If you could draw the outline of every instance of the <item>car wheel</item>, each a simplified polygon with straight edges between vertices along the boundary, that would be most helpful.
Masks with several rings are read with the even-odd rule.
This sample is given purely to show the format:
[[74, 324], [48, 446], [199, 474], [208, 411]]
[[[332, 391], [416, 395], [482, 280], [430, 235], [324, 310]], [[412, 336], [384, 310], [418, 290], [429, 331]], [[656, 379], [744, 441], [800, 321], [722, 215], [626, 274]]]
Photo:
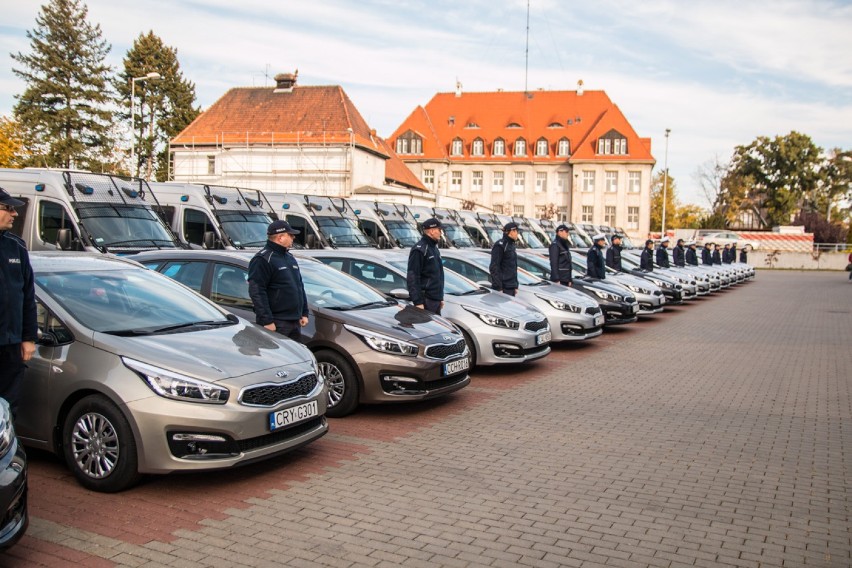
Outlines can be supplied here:
[[93, 395], [82, 399], [73, 406], [64, 423], [62, 440], [66, 462], [81, 485], [91, 490], [102, 492], [117, 492], [128, 488], [137, 483], [141, 476], [138, 472], [138, 462], [136, 444], [131, 428], [126, 418], [112, 402], [100, 395]]
[[477, 360], [477, 354], [476, 345], [473, 341], [471, 337], [464, 329], [458, 328], [461, 332], [470, 352], [470, 359], [471, 357], [470, 368], [472, 369], [476, 366]]
[[324, 378], [328, 389], [328, 404], [326, 415], [330, 417], [341, 417], [353, 412], [359, 402], [359, 391], [358, 380], [352, 367], [344, 357], [334, 351], [324, 350], [315, 354], [320, 372]]

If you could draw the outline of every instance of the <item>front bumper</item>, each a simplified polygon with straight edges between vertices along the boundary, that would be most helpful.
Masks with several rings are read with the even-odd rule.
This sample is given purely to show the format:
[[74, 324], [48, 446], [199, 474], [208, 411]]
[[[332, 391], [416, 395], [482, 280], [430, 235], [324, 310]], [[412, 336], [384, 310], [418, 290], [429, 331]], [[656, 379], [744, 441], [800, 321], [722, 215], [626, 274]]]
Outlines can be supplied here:
[[15, 544], [23, 535], [27, 529], [29, 520], [27, 504], [27, 495], [28, 489], [26, 456], [22, 445], [16, 440], [4, 457], [0, 458], [0, 550], [8, 548]]
[[[491, 326], [481, 323], [471, 327], [468, 331], [475, 345], [476, 353], [476, 364], [486, 366], [510, 363], [518, 363], [535, 360], [543, 357], [550, 353], [550, 341], [540, 342], [536, 339], [552, 331], [546, 320], [541, 322], [523, 322], [524, 326], [520, 329], [514, 330]], [[527, 325], [536, 329], [524, 329]]]
[[[360, 403], [393, 403], [428, 399], [445, 395], [469, 385], [470, 352], [466, 348], [463, 354], [445, 360], [431, 359], [423, 356], [409, 357], [382, 353], [374, 350], [364, 351], [352, 355], [362, 378]], [[445, 364], [456, 364], [463, 367], [460, 371], [445, 373]], [[460, 364], [463, 359], [467, 360], [467, 366]]]

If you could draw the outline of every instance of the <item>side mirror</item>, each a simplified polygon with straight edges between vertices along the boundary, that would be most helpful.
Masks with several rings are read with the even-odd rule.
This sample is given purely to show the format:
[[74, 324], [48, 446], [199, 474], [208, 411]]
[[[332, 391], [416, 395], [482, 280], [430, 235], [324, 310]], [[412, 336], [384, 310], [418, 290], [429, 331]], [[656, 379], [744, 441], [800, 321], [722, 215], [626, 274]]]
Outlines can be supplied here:
[[410, 300], [410, 295], [407, 289], [398, 288], [391, 290], [388, 294], [393, 298], [401, 300]]
[[492, 283], [488, 281], [480, 280], [482, 281], [477, 281], [476, 284], [480, 286], [485, 288], [492, 289]]
[[73, 237], [72, 232], [69, 228], [58, 229], [56, 245], [60, 248], [59, 249], [64, 251], [68, 250], [72, 250], [73, 246]]
[[305, 247], [308, 249], [312, 249], [319, 248], [317, 245], [317, 240], [316, 236], [312, 234], [308, 234], [305, 238]]
[[36, 342], [38, 345], [49, 346], [54, 346], [58, 343], [52, 333], [46, 333], [40, 328], [38, 328], [37, 333], [37, 338]]
[[205, 231], [203, 235], [203, 248], [208, 250], [212, 250], [218, 248], [217, 245], [218, 245], [215, 233], [212, 231]]
[[384, 236], [379, 236], [377, 240], [377, 245], [379, 249], [383, 249], [390, 248], [390, 245], [387, 238]]

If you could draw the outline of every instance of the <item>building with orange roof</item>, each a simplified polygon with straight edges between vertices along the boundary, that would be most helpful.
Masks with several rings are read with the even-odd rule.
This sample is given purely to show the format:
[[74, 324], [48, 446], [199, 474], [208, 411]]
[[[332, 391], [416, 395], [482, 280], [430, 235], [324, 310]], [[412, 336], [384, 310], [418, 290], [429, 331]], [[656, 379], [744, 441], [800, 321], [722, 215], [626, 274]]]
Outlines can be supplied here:
[[276, 75], [276, 87], [232, 88], [169, 143], [172, 162], [170, 179], [176, 181], [244, 187], [274, 192], [300, 193], [335, 197], [370, 196], [380, 200], [426, 203], [434, 202], [434, 197], [391, 148], [366, 122], [341, 86], [301, 86], [296, 84], [298, 72]]
[[388, 139], [400, 157], [421, 180], [427, 189], [436, 193], [440, 205], [473, 201], [475, 208], [523, 216], [623, 227], [631, 236], [644, 237], [649, 231], [651, 176], [655, 161], [651, 153], [651, 139], [639, 137], [621, 111], [603, 91], [583, 91], [581, 81], [576, 91], [488, 92], [461, 92], [438, 93], [424, 106], [418, 106]]

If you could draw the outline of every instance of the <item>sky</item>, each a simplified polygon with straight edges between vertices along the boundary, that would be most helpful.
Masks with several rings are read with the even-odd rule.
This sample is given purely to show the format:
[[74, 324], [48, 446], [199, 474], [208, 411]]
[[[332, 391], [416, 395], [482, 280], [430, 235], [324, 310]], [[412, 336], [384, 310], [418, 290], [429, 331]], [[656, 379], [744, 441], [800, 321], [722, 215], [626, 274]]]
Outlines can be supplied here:
[[[177, 52], [183, 76], [195, 83], [199, 106], [206, 109], [231, 87], [274, 85], [273, 76], [298, 69], [299, 85], [341, 85], [367, 122], [380, 136], [388, 137], [418, 105], [425, 105], [435, 93], [454, 91], [459, 81], [464, 91], [525, 90], [575, 90], [580, 79], [586, 90], [603, 90], [623, 112], [640, 137], [651, 138], [658, 171], [668, 166], [680, 202], [709, 206], [696, 173], [715, 160], [728, 161], [737, 145], [747, 145], [759, 136], [776, 137], [795, 131], [808, 135], [820, 148], [852, 148], [852, 1], [810, 0], [647, 0], [637, 1], [501, 0], [441, 0], [400, 2], [389, 0], [239, 0], [88, 0], [89, 21], [100, 26], [103, 37], [112, 47], [107, 61], [116, 70], [137, 36], [152, 31]], [[32, 52], [26, 32], [33, 29], [43, 0], [0, 0], [0, 115], [9, 116], [25, 84], [14, 75], [11, 54]]]

